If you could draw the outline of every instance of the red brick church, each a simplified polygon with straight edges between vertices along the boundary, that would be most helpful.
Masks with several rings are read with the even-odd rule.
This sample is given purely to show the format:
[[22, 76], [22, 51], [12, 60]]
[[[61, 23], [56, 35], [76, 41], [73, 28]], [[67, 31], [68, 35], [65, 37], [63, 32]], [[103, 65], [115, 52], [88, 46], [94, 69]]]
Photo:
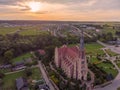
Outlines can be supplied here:
[[86, 57], [85, 52], [84, 43], [84, 39], [83, 32], [82, 30], [80, 42], [80, 46], [79, 47], [77, 46], [72, 47], [68, 47], [65, 45], [61, 46], [63, 47], [57, 48], [56, 46], [55, 53], [55, 59], [54, 61], [57, 67], [62, 68], [62, 69], [69, 78], [73, 78], [79, 80], [86, 80], [87, 78], [88, 69]]

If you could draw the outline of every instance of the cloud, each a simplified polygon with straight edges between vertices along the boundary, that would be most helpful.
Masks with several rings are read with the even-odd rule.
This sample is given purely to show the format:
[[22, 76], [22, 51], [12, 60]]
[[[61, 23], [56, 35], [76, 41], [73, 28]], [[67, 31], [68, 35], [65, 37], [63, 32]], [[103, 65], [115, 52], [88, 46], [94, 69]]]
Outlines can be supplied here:
[[[50, 19], [55, 19], [56, 16], [58, 19], [67, 19], [78, 20], [82, 19], [86, 20], [87, 19], [91, 20], [99, 18], [98, 19], [100, 20], [105, 19], [109, 19], [114, 20], [112, 19], [120, 20], [120, 18], [117, 16], [120, 16], [120, 0], [34, 0], [35, 1], [43, 3], [42, 4], [42, 8], [37, 12], [36, 13], [29, 15], [30, 13], [30, 9], [25, 3], [25, 2], [32, 1], [33, 1], [33, 0], [0, 0], [0, 14], [8, 14], [13, 12], [13, 14], [23, 13], [24, 17], [28, 16], [31, 17], [31, 15], [33, 15], [32, 18], [41, 18], [45, 17], [46, 18], [50, 16], [52, 18]], [[36, 16], [40, 14], [41, 15], [46, 15], [44, 16]], [[4, 16], [8, 16], [10, 15], [6, 15]], [[23, 17], [21, 14], [21, 18]]]

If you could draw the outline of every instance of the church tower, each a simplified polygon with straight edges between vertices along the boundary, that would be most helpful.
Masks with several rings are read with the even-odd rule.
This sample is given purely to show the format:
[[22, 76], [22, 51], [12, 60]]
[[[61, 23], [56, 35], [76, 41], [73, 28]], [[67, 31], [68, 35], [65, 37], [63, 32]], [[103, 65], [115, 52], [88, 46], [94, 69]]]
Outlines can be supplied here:
[[85, 52], [84, 45], [84, 41], [83, 30], [81, 32], [80, 45], [80, 55], [81, 59], [85, 59]]
[[79, 64], [78, 62], [79, 66], [78, 64], [79, 69], [78, 67], [79, 76], [78, 74], [79, 77], [77, 77], [82, 79], [80, 80], [87, 80], [87, 75], [88, 69], [86, 57], [85, 53], [84, 42], [84, 38], [83, 29], [81, 32], [80, 44], [79, 49]]

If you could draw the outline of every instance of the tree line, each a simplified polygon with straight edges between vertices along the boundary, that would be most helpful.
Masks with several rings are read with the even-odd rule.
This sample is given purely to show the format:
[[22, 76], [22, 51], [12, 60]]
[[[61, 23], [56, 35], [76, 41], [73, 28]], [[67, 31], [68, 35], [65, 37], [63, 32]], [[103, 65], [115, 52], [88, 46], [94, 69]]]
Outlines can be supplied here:
[[[35, 51], [39, 49], [44, 49], [46, 52], [46, 56], [48, 60], [51, 60], [52, 59], [54, 55], [54, 51], [55, 47], [58, 47], [64, 44], [75, 44], [79, 43], [79, 40], [80, 38], [76, 36], [72, 36], [71, 34], [71, 36], [63, 37], [56, 37], [49, 34], [34, 35], [24, 36], [17, 34], [9, 34], [7, 35], [0, 35], [0, 62], [7, 63], [11, 63], [11, 59], [20, 55], [31, 51]], [[93, 42], [97, 40], [94, 38], [92, 39], [85, 37], [85, 42]]]

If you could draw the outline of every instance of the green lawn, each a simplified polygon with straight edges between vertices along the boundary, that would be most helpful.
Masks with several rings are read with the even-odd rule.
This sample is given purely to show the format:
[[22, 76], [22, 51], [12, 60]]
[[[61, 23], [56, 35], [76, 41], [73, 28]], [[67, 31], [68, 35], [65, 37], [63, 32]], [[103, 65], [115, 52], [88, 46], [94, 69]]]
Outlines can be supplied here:
[[15, 80], [18, 78], [23, 76], [24, 72], [25, 71], [21, 71], [13, 74], [6, 75], [4, 79], [3, 78], [4, 84], [4, 86], [2, 87], [7, 88], [11, 87], [15, 88]]
[[48, 34], [48, 32], [46, 31], [42, 31], [34, 29], [28, 29], [30, 30], [25, 30], [20, 32], [21, 35], [35, 35], [44, 34]]
[[0, 33], [1, 35], [5, 35], [16, 31], [20, 28], [18, 27], [0, 27]]
[[11, 72], [11, 71], [10, 67], [9, 69], [0, 69], [0, 72], [3, 73]]
[[103, 70], [108, 74], [110, 74], [110, 73], [115, 77], [118, 73], [119, 72], [115, 69], [114, 68], [113, 64], [109, 63], [102, 62], [102, 63], [97, 64], [97, 66], [101, 68]]
[[90, 63], [95, 64], [99, 63], [101, 61], [99, 60], [95, 57], [93, 57], [90, 59]]
[[35, 29], [31, 30], [25, 30], [20, 32], [21, 35], [37, 35], [38, 34], [37, 30], [33, 30]]
[[39, 27], [37, 26], [35, 27], [29, 26], [15, 27], [4, 27], [0, 26], [0, 35], [5, 35], [10, 33], [14, 33], [15, 32], [21, 28], [20, 32], [19, 33], [19, 34], [24, 35], [32, 35], [45, 34], [49, 34], [49, 32], [45, 31], [39, 30]]
[[119, 55], [113, 52], [109, 49], [106, 50], [106, 51], [110, 56], [114, 56]]
[[118, 67], [120, 68], [120, 60], [116, 60], [118, 61], [115, 61]]
[[[15, 81], [17, 78], [25, 76], [24, 71], [22, 71], [12, 74], [6, 75], [3, 79], [4, 83], [3, 87], [6, 88], [7, 88], [11, 87], [12, 89], [13, 90], [14, 90], [15, 86]], [[32, 77], [31, 75], [32, 79], [37, 80], [42, 79], [41, 73], [39, 69], [40, 68], [32, 68]]]
[[91, 43], [89, 44], [85, 44], [86, 53], [89, 54], [94, 54], [92, 55], [101, 54], [103, 55], [104, 54], [103, 50], [100, 49], [104, 47], [97, 43]]
[[17, 57], [12, 60], [13, 63], [21, 61], [32, 56], [32, 54], [28, 53], [25, 54]]
[[[103, 50], [100, 49], [104, 47], [103, 46], [97, 43], [88, 43], [90, 44], [85, 44], [86, 54], [96, 55], [97, 54], [104, 55], [104, 54]], [[80, 44], [70, 44], [69, 47], [72, 47], [78, 45]]]
[[43, 78], [42, 77], [42, 76], [39, 68], [33, 68], [32, 71], [33, 75], [32, 73], [32, 79], [38, 80]]

